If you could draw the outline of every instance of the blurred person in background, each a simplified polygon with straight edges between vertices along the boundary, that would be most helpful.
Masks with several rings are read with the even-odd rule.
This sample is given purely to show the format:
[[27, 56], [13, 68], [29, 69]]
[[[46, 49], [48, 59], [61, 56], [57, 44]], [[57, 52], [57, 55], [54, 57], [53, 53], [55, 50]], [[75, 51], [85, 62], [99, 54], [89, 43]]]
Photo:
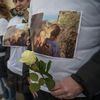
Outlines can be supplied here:
[[0, 94], [3, 98], [1, 99], [5, 98], [3, 99], [8, 100], [9, 96], [9, 90], [6, 83], [7, 79], [7, 61], [9, 57], [9, 48], [7, 47], [2, 46], [2, 41], [3, 37], [5, 34], [7, 30], [8, 22], [9, 21], [11, 17], [10, 12], [7, 6], [4, 1], [5, 0], [0, 0], [0, 90], [1, 94]]
[[[27, 77], [28, 75], [26, 70], [24, 71], [22, 70], [26, 67], [23, 66], [26, 66], [22, 64], [19, 60], [23, 51], [27, 49], [27, 47], [23, 47], [19, 46], [15, 47], [11, 46], [10, 49], [11, 53], [10, 51], [10, 57], [7, 64], [8, 70], [8, 86], [10, 87], [11, 91], [11, 99], [9, 100], [16, 100], [16, 91], [17, 91], [23, 94], [24, 96], [24, 100], [32, 100], [33, 97], [32, 96], [31, 92], [29, 91]], [[28, 20], [28, 8], [30, 1], [31, 0], [13, 0], [14, 5], [15, 3], [15, 8], [13, 8], [11, 12], [14, 17], [9, 21], [8, 28], [15, 25], [16, 26], [17, 26], [23, 23], [23, 24], [25, 23], [26, 24]]]

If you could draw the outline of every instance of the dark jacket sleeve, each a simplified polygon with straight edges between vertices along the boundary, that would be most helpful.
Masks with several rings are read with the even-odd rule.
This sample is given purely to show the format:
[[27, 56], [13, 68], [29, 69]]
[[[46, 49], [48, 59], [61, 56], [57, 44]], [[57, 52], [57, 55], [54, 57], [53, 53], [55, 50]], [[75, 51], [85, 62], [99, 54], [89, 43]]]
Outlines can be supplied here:
[[76, 74], [72, 74], [72, 76], [71, 77], [81, 85], [84, 89], [84, 93], [89, 97], [91, 97], [98, 94], [99, 92], [100, 94], [100, 51], [98, 51], [85, 65], [80, 68]]

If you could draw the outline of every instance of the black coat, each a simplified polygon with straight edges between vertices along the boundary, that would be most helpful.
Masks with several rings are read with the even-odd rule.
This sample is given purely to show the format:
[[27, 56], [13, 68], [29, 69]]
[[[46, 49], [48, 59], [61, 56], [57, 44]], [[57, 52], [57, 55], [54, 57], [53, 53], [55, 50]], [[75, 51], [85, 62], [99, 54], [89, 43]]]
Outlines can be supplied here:
[[0, 77], [7, 77], [7, 61], [9, 57], [9, 51], [10, 49], [9, 48], [5, 48], [6, 55], [2, 57], [0, 57]]
[[[7, 61], [9, 57], [10, 52], [10, 48], [8, 47], [3, 47], [1, 41], [0, 43], [0, 53], [5, 53], [5, 56], [1, 56], [0, 59], [0, 78], [3, 77], [7, 77]], [[0, 40], [2, 41], [2, 36], [0, 36]]]
[[72, 75], [72, 78], [77, 81], [80, 85], [82, 85], [85, 91], [84, 92], [87, 96], [91, 98], [96, 98], [92, 100], [100, 100], [100, 49], [85, 65], [81, 67], [77, 73]]

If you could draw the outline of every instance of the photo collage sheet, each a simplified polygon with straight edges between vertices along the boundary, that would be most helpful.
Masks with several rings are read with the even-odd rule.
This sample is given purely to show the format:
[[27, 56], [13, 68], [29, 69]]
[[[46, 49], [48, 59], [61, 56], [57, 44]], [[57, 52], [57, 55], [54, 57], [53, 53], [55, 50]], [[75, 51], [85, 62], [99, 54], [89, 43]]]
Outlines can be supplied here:
[[33, 15], [31, 21], [30, 32], [26, 23], [22, 23], [17, 25], [13, 25], [9, 27], [3, 39], [2, 45], [5, 46], [27, 46], [27, 42], [29, 38], [31, 38], [31, 42], [32, 50], [38, 53], [49, 56], [55, 57], [72, 58], [74, 55], [78, 33], [79, 33], [81, 17], [81, 12], [75, 11], [60, 11], [56, 14], [52, 15], [48, 15], [44, 13], [38, 13]]

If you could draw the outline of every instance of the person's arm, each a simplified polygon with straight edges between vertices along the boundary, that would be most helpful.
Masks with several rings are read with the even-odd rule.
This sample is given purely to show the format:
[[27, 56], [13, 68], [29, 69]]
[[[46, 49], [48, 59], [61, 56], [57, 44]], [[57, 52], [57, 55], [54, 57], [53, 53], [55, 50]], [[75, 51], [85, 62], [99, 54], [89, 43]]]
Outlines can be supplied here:
[[89, 97], [91, 97], [99, 93], [100, 93], [100, 51], [98, 51], [87, 63], [80, 68], [76, 74], [72, 74], [72, 76], [71, 77], [83, 87], [84, 91], [85, 94]]

